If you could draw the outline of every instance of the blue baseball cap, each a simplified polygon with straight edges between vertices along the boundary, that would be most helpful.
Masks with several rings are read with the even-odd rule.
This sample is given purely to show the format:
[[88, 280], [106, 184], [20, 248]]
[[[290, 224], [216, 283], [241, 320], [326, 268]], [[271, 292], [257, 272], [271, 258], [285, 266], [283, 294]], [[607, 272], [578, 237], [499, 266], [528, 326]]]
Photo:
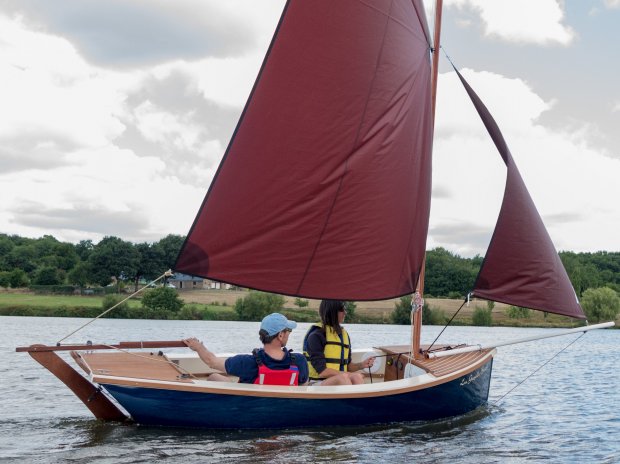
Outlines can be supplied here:
[[260, 329], [266, 331], [270, 337], [286, 329], [292, 330], [297, 327], [297, 323], [294, 321], [290, 321], [283, 315], [279, 313], [271, 313], [263, 318]]

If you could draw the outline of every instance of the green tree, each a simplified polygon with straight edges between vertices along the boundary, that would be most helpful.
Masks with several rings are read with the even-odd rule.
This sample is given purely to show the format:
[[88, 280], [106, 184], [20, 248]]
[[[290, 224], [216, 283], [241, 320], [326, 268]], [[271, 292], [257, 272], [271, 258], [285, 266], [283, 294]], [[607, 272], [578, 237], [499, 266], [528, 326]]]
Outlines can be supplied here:
[[589, 288], [608, 287], [620, 292], [620, 252], [607, 252], [603, 251], [594, 253], [578, 253], [563, 251], [559, 254], [577, 294], [580, 296]]
[[234, 309], [238, 316], [239, 320], [246, 321], [259, 321], [268, 314], [275, 312], [281, 312], [285, 301], [283, 296], [275, 294], [257, 291], [250, 291], [246, 297], [237, 299]]
[[117, 306], [105, 316], [107, 317], [112, 318], [123, 318], [128, 317], [129, 309], [129, 305], [127, 301], [120, 304], [119, 303], [125, 298], [119, 295], [109, 294], [110, 295], [105, 295], [102, 301], [102, 310], [105, 311], [115, 306]]
[[585, 291], [581, 300], [581, 304], [589, 321], [594, 323], [602, 321], [614, 321], [620, 311], [620, 298], [617, 293], [613, 289], [606, 287], [600, 288], [590, 288]]
[[487, 308], [475, 307], [472, 317], [472, 324], [476, 326], [492, 326], [492, 316], [491, 311]]
[[530, 316], [530, 309], [528, 308], [516, 306], [510, 306], [507, 311], [507, 316], [512, 319], [516, 319], [529, 318]]
[[88, 263], [90, 271], [89, 281], [98, 283], [103, 286], [109, 284], [114, 277], [120, 281], [131, 279], [135, 276], [139, 263], [139, 253], [131, 243], [124, 241], [117, 237], [105, 237], [93, 249], [88, 259]]
[[149, 281], [153, 280], [158, 277], [169, 268], [166, 265], [163, 251], [159, 248], [153, 245], [146, 243], [141, 243], [135, 246], [135, 247], [139, 255], [139, 259], [134, 278], [136, 291], [138, 288], [140, 278], [144, 278]]
[[411, 320], [411, 302], [412, 298], [410, 294], [402, 297], [395, 303], [395, 307], [391, 315], [391, 320], [393, 324], [406, 325], [410, 324]]
[[10, 272], [6, 271], [0, 271], [0, 287], [3, 287], [8, 288], [10, 285]]
[[305, 299], [297, 298], [295, 298], [294, 303], [299, 309], [303, 308], [308, 307], [309, 303], [309, 301]]
[[67, 277], [68, 282], [74, 285], [78, 286], [82, 289], [89, 283], [88, 279], [89, 273], [89, 269], [87, 264], [83, 262], [80, 262], [68, 272]]
[[21, 269], [15, 269], [9, 273], [9, 278], [10, 286], [13, 288], [20, 288], [27, 287], [30, 282], [28, 277], [25, 271]]
[[75, 251], [78, 256], [82, 262], [86, 262], [94, 248], [94, 244], [93, 244], [92, 240], [82, 240], [74, 246]]
[[68, 271], [75, 267], [80, 260], [77, 254], [73, 245], [69, 243], [63, 243], [57, 242], [57, 243], [54, 249], [54, 255], [56, 260], [56, 264], [59, 269], [64, 271]]
[[175, 289], [164, 287], [149, 290], [145, 293], [142, 299], [142, 306], [151, 310], [160, 311], [166, 311], [176, 313], [182, 308], [184, 304]]
[[178, 318], [182, 320], [203, 320], [205, 315], [205, 311], [194, 304], [186, 305], [181, 309]]
[[136, 273], [132, 277], [135, 282], [135, 287], [137, 291], [140, 277], [150, 281], [160, 276], [166, 271], [173, 268], [177, 256], [184, 241], [184, 237], [172, 234], [165, 237], [158, 242], [152, 244], [146, 243], [141, 243], [135, 246], [139, 256], [139, 260], [136, 269]]
[[59, 242], [54, 236], [46, 235], [38, 239], [35, 239], [32, 243], [35, 254], [35, 261], [38, 267], [54, 267], [60, 270], [66, 271], [72, 268], [78, 261], [78, 256], [72, 244]]
[[426, 256], [425, 289], [425, 294], [437, 296], [447, 296], [451, 295], [461, 297], [469, 292], [472, 288], [479, 269], [479, 260], [466, 259], [454, 254], [443, 248], [438, 247], [427, 252]]
[[9, 253], [6, 258], [6, 262], [9, 270], [21, 269], [27, 273], [29, 273], [35, 270], [37, 266], [36, 253], [34, 247], [30, 244], [25, 244], [23, 245], [15, 246]]
[[158, 276], [168, 269], [172, 269], [176, 261], [176, 259], [185, 240], [184, 236], [169, 234], [158, 242], [154, 244], [154, 248], [159, 251], [162, 255], [163, 264], [162, 269], [157, 275]]
[[351, 301], [347, 301], [343, 304], [345, 304], [345, 309], [347, 314], [347, 318], [349, 322], [357, 322], [356, 313], [357, 306], [355, 302]]
[[445, 324], [446, 318], [444, 312], [436, 308], [432, 308], [428, 303], [424, 303], [423, 308], [423, 315], [422, 320], [424, 325], [440, 325]]
[[14, 242], [10, 237], [5, 234], [0, 234], [0, 271], [7, 271], [12, 270], [7, 261], [7, 258], [11, 251], [15, 246]]
[[58, 285], [62, 283], [57, 267], [47, 266], [38, 269], [35, 274], [33, 281], [34, 284], [39, 285]]

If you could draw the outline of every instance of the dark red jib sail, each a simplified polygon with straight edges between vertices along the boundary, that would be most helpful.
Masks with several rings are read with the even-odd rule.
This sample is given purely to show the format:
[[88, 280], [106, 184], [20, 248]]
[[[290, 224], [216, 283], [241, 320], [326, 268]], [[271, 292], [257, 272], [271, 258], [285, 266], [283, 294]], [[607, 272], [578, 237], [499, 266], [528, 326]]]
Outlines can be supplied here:
[[430, 206], [432, 123], [431, 117], [429, 39], [424, 12], [421, 1], [291, 0], [286, 6], [258, 78], [222, 162], [174, 267], [178, 271], [256, 289], [304, 297], [364, 300], [384, 299], [411, 293], [415, 288], [424, 256]]
[[481, 298], [568, 316], [585, 320], [585, 315], [581, 307], [565, 270], [517, 168], [498, 126], [483, 103], [464, 79], [455, 69], [504, 161], [507, 167], [507, 179], [502, 206], [496, 227], [472, 293]]

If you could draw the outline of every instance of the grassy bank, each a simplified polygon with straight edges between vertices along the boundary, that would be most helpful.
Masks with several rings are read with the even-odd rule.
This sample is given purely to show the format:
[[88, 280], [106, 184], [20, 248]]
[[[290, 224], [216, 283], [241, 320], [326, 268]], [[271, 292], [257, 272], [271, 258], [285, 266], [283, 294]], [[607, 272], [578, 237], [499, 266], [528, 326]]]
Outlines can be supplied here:
[[[237, 315], [233, 308], [236, 300], [246, 295], [243, 291], [206, 290], [181, 292], [180, 295], [186, 305], [177, 313], [156, 313], [143, 308], [139, 299], [129, 299], [127, 310], [114, 310], [105, 317], [118, 318], [203, 320], [238, 320]], [[102, 303], [103, 297], [93, 296], [36, 295], [29, 293], [16, 293], [2, 292], [0, 296], [0, 315], [9, 316], [82, 317], [92, 318], [98, 316], [103, 310]], [[491, 314], [491, 326], [529, 327], [573, 327], [577, 325], [575, 321], [569, 318], [530, 310], [528, 317], [514, 319], [508, 316], [508, 305], [496, 304]], [[348, 322], [383, 324], [389, 324], [396, 299], [372, 302], [358, 302], [354, 318]], [[299, 309], [294, 303], [294, 298], [286, 297], [283, 312], [286, 316], [299, 322], [315, 322], [317, 318], [319, 300], [308, 300], [308, 307]], [[462, 300], [440, 299], [426, 299], [431, 309], [438, 314], [441, 326], [462, 306]], [[472, 325], [474, 311], [478, 308], [486, 308], [486, 301], [472, 301], [469, 305], [462, 308], [453, 320], [452, 325]]]

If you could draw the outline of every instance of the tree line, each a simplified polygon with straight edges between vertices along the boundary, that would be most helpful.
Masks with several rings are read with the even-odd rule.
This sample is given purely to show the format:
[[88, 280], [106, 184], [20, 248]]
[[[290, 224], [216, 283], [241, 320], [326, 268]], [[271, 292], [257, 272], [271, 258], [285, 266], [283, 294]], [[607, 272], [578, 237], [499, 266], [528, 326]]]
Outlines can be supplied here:
[[[476, 256], [472, 258], [463, 258], [443, 248], [436, 248], [427, 252], [426, 259], [425, 282], [424, 296], [463, 298], [472, 289], [483, 260], [482, 256]], [[587, 289], [594, 288], [608, 287], [620, 294], [620, 252], [608, 252], [604, 251], [581, 253], [562, 251], [559, 255], [566, 269], [568, 275], [577, 295], [581, 297]]]
[[113, 236], [107, 237], [95, 244], [90, 240], [83, 240], [76, 244], [60, 242], [50, 234], [37, 239], [25, 238], [14, 235], [0, 234], [0, 286], [6, 287], [53, 286], [71, 285], [83, 288], [87, 286], [106, 286], [115, 281], [124, 284], [137, 284], [142, 278], [148, 281], [158, 277], [173, 265], [184, 240], [183, 236], [169, 235], [154, 243], [132, 243]]
[[[154, 243], [133, 243], [114, 236], [106, 237], [97, 243], [85, 239], [76, 244], [61, 242], [49, 235], [36, 239], [20, 237], [15, 235], [0, 234], [0, 287], [59, 286], [64, 285], [81, 287], [92, 286], [105, 286], [115, 281], [126, 284], [137, 283], [142, 279], [149, 281], [158, 277], [167, 269], [172, 268], [185, 237], [178, 235], [169, 235]], [[425, 295], [435, 297], [462, 298], [471, 290], [482, 263], [483, 257], [464, 258], [443, 248], [436, 248], [426, 253]], [[591, 253], [560, 252], [560, 256], [579, 298], [589, 288], [609, 287], [620, 294], [620, 252], [601, 252]]]

